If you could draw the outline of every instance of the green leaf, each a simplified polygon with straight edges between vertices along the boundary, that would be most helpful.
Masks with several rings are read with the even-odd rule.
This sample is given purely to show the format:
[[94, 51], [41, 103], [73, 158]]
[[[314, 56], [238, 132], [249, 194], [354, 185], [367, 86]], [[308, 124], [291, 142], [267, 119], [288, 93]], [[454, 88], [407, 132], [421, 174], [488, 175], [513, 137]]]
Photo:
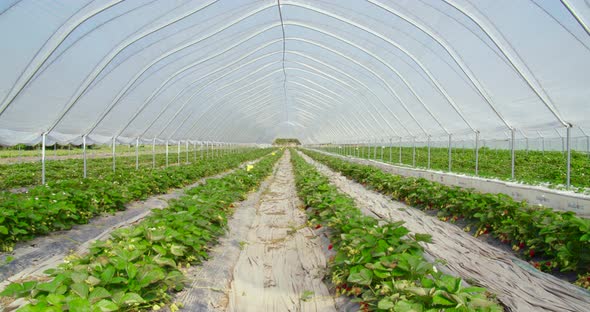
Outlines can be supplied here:
[[9, 232], [7, 227], [3, 226], [0, 226], [0, 234], [7, 235], [8, 235], [8, 231]]
[[142, 303], [146, 301], [141, 297], [141, 296], [136, 293], [133, 293], [132, 292], [124, 294], [120, 301], [122, 304], [131, 305], [137, 303]]
[[389, 297], [381, 299], [378, 303], [378, 307], [379, 309], [388, 310], [393, 308], [394, 306], [394, 304]]
[[110, 283], [115, 273], [115, 268], [111, 265], [110, 265], [101, 273], [101, 277], [100, 278], [104, 284], [106, 284]]
[[58, 306], [64, 303], [65, 301], [65, 296], [62, 295], [50, 294], [46, 297], [47, 302], [51, 304], [51, 305]]
[[433, 304], [437, 305], [448, 306], [454, 306], [458, 303], [452, 301], [445, 297], [439, 294], [433, 297]]
[[87, 273], [79, 272], [72, 272], [70, 276], [74, 283], [81, 283], [85, 281], [87, 279], [88, 275]]
[[70, 312], [91, 312], [91, 307], [90, 303], [88, 299], [82, 298], [75, 298], [68, 303], [69, 309]]
[[106, 312], [110, 312], [119, 310], [119, 307], [113, 302], [109, 300], [102, 300], [100, 301], [94, 305], [94, 311]]
[[186, 247], [178, 245], [172, 245], [170, 249], [171, 253], [174, 255], [179, 256], [183, 256], [186, 249]]
[[79, 296], [85, 298], [88, 296], [89, 288], [87, 284], [83, 283], [75, 283], [70, 286], [73, 292], [77, 294]]
[[93, 303], [101, 299], [108, 298], [112, 295], [111, 294], [109, 291], [102, 287], [97, 287], [93, 289], [88, 297], [89, 300]]
[[430, 234], [426, 234], [416, 233], [415, 236], [415, 240], [419, 242], [421, 241], [424, 242], [428, 243], [432, 243], [432, 237]]
[[352, 273], [348, 276], [347, 282], [348, 281], [349, 282], [358, 284], [363, 285], [369, 285], [371, 284], [373, 273], [369, 270], [364, 268], [359, 271], [360, 272]]

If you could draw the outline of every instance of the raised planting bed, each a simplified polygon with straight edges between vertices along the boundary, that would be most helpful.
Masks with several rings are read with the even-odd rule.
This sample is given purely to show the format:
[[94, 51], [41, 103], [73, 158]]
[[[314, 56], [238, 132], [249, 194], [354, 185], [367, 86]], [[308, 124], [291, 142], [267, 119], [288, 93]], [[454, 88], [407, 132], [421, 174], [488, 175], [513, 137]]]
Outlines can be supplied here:
[[420, 242], [428, 243], [431, 239], [429, 234], [412, 233], [399, 222], [384, 223], [363, 215], [351, 198], [341, 193], [311, 165], [292, 152], [299, 196], [305, 204], [311, 225], [316, 228], [329, 227], [331, 242], [327, 249], [335, 250], [336, 254], [329, 263], [332, 283], [336, 286], [336, 293], [355, 297], [364, 311], [503, 311], [502, 306], [493, 299], [493, 295], [488, 293], [483, 288], [466, 286], [462, 279], [445, 274], [437, 270], [435, 265], [425, 260]]

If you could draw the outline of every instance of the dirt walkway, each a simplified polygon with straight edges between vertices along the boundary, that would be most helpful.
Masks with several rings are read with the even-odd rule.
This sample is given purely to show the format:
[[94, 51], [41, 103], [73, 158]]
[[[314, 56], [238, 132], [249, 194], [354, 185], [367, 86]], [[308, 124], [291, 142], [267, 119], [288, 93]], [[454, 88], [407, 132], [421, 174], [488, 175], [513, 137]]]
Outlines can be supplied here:
[[235, 213], [229, 223], [229, 231], [212, 251], [210, 260], [200, 266], [190, 269], [187, 275], [192, 281], [192, 285], [177, 296], [187, 311], [336, 311], [334, 302], [322, 280], [327, 269], [325, 256], [320, 245], [320, 240], [306, 224], [305, 213], [299, 209], [290, 157], [288, 150], [285, 156], [280, 160], [273, 175], [264, 183], [258, 192], [250, 195], [247, 200], [237, 205]]
[[498, 296], [501, 301], [513, 311], [590, 311], [590, 294], [581, 289], [550, 275], [535, 270], [527, 263], [462, 231], [459, 227], [439, 220], [420, 211], [365, 188], [323, 165], [302, 154], [308, 162], [313, 163], [321, 173], [327, 176], [338, 189], [352, 197], [365, 214], [387, 220], [404, 220], [408, 229], [413, 232], [432, 234], [433, 243], [425, 245], [425, 252], [435, 259], [445, 259], [448, 272], [477, 284], [482, 285]]

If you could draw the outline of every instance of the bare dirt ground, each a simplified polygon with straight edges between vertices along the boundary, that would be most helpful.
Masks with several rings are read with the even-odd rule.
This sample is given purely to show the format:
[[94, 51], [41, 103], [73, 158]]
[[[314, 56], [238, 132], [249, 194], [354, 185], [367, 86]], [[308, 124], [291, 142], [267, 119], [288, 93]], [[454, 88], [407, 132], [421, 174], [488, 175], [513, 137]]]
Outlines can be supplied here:
[[336, 311], [335, 303], [322, 279], [327, 271], [326, 257], [321, 246], [321, 239], [306, 224], [305, 213], [299, 207], [289, 153], [279, 161], [274, 173], [262, 186], [259, 191], [250, 195], [247, 200], [236, 206], [236, 211], [229, 223], [229, 231], [212, 250], [211, 259], [202, 265], [190, 269], [187, 275], [192, 281], [191, 285], [176, 297], [188, 311]]
[[500, 249], [475, 238], [454, 225], [441, 221], [418, 210], [367, 189], [361, 185], [346, 178], [338, 173], [302, 154], [308, 162], [312, 164], [344, 193], [348, 194], [365, 214], [373, 217], [392, 221], [403, 220], [410, 231], [417, 233], [427, 233], [432, 235], [433, 243], [424, 245], [425, 251], [431, 259], [443, 259], [446, 265], [445, 271], [456, 276], [460, 276], [471, 283], [485, 287], [497, 296], [500, 301], [511, 311], [590, 311], [590, 294], [584, 290], [548, 274], [535, 270], [527, 263]]

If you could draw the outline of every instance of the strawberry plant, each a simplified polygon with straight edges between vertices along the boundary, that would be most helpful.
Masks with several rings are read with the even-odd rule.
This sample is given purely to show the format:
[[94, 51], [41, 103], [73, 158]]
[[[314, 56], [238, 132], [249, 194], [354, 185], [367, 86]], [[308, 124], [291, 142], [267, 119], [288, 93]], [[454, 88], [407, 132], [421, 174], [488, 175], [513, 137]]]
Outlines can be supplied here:
[[356, 181], [414, 207], [425, 210], [437, 210], [440, 219], [446, 221], [463, 219], [470, 224], [468, 228], [476, 229], [476, 235], [489, 234], [508, 244], [512, 244], [515, 251], [519, 251], [525, 259], [542, 257], [542, 262], [550, 262], [551, 265], [537, 266], [541, 269], [548, 270], [575, 271], [581, 273], [590, 272], [590, 220], [577, 217], [574, 213], [555, 211], [549, 208], [528, 206], [525, 202], [518, 202], [506, 195], [481, 193], [472, 190], [449, 186], [423, 179], [398, 176], [384, 172], [375, 167], [351, 163], [334, 157], [306, 150], [305, 154]]
[[435, 266], [424, 259], [421, 243], [430, 243], [430, 236], [426, 234], [412, 233], [399, 222], [380, 224], [378, 220], [363, 215], [350, 197], [343, 195], [310, 165], [293, 152], [292, 162], [295, 168], [296, 184], [299, 196], [306, 205], [309, 223], [329, 227], [331, 243], [327, 249], [333, 249], [336, 253], [329, 263], [332, 283], [335, 285], [337, 293], [355, 297], [362, 311], [497, 311], [503, 310], [494, 300], [490, 299], [484, 288], [466, 286], [461, 279], [438, 272]]
[[[228, 217], [233, 213], [233, 202], [244, 199], [247, 193], [258, 187], [261, 181], [272, 172], [273, 165], [281, 155], [266, 156], [249, 171], [242, 169], [219, 179], [209, 179], [206, 183], [189, 190], [186, 195], [177, 200], [173, 200], [168, 208], [154, 210], [151, 215], [135, 226], [118, 230], [112, 233], [109, 240], [94, 242], [88, 254], [69, 256], [60, 267], [46, 271], [52, 279], [46, 282], [34, 281], [10, 284], [0, 295], [14, 297], [25, 297], [30, 302], [17, 311], [134, 311], [152, 309], [157, 310], [171, 300], [173, 293], [182, 289], [185, 283], [185, 279], [182, 269], [200, 262], [208, 257], [208, 250], [225, 231]], [[173, 303], [170, 310], [178, 309]]]
[[150, 195], [166, 192], [169, 188], [177, 188], [208, 175], [212, 175], [237, 166], [242, 162], [260, 157], [270, 151], [261, 149], [238, 154], [229, 155], [216, 159], [189, 165], [143, 170], [130, 169], [107, 173], [100, 179], [63, 179], [40, 186], [32, 187], [26, 193], [18, 194], [7, 192], [0, 192], [0, 251], [11, 251], [16, 242], [26, 240], [58, 230], [66, 230], [77, 224], [85, 224], [93, 217], [99, 214], [113, 212], [124, 209], [127, 202], [144, 198]]

